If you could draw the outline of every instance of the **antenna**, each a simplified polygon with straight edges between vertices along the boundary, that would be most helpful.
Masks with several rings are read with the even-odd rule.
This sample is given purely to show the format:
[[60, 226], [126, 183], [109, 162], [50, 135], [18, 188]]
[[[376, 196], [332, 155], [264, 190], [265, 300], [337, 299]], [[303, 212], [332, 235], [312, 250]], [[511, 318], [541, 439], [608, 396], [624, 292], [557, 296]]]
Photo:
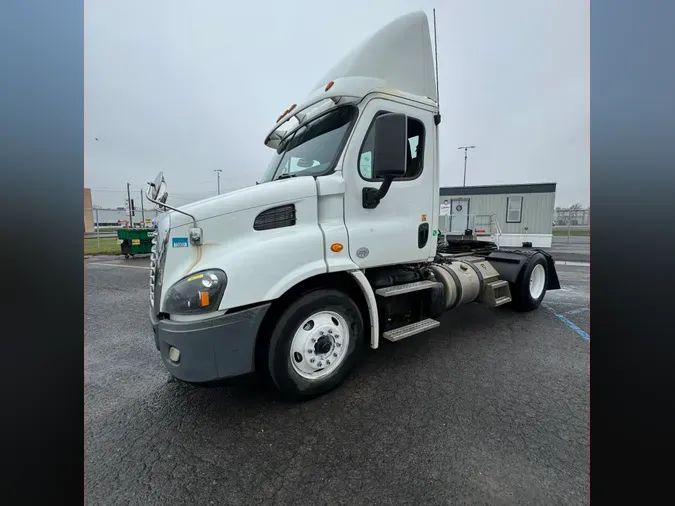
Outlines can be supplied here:
[[439, 79], [438, 67], [437, 44], [437, 39], [436, 16], [436, 12], [434, 7], [433, 12], [434, 36], [434, 47], [435, 69], [436, 75], [437, 97], [437, 103], [438, 109], [440, 112], [440, 102]]

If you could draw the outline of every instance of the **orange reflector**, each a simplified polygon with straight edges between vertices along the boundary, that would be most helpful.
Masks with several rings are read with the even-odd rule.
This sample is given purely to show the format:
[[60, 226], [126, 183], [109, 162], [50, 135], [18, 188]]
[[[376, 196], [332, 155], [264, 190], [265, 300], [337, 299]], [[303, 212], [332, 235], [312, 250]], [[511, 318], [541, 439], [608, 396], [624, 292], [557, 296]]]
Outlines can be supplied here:
[[209, 296], [208, 292], [204, 291], [200, 291], [199, 293], [200, 299], [200, 303], [202, 307], [205, 307], [209, 305]]
[[292, 105], [288, 110], [289, 112], [293, 110], [296, 106], [298, 104], [292, 104]]
[[334, 81], [331, 81], [328, 83], [327, 84], [325, 88], [325, 91], [327, 91], [334, 85]]
[[476, 232], [479, 233], [484, 233], [485, 231], [485, 229], [476, 229]]
[[331, 245], [330, 249], [334, 252], [339, 252], [343, 250], [343, 245], [339, 243], [335, 243]]
[[277, 122], [279, 122], [284, 116], [284, 114], [282, 114], [277, 118]]

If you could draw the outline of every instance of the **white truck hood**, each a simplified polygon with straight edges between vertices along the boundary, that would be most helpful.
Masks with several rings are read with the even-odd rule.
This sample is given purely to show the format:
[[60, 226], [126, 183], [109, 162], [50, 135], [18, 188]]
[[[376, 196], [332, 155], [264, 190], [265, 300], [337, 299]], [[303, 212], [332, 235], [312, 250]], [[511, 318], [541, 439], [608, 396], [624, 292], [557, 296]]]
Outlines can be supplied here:
[[[284, 179], [252, 186], [236, 190], [182, 206], [177, 209], [194, 216], [199, 227], [201, 221], [250, 209], [278, 205], [289, 202], [315, 196], [317, 192], [314, 177], [299, 177], [297, 178]], [[193, 222], [190, 217], [176, 211], [171, 211], [171, 229], [184, 226], [193, 226]]]

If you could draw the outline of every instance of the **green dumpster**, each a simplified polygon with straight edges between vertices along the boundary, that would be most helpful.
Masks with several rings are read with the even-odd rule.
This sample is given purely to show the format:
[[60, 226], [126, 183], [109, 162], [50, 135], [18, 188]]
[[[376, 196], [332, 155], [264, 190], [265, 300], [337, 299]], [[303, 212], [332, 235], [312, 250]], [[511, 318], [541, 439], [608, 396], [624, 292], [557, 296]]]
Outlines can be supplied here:
[[152, 242], [152, 237], [153, 229], [143, 228], [134, 229], [130, 228], [123, 228], [117, 230], [118, 241], [121, 247], [121, 251], [125, 258], [128, 258], [137, 254], [148, 254], [151, 252]]

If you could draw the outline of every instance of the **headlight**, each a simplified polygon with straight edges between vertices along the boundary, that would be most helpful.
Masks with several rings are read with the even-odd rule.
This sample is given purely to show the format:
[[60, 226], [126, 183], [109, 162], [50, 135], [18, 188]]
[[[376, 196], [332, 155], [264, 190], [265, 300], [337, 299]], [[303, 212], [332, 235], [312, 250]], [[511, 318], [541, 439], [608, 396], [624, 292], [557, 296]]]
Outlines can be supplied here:
[[174, 284], [168, 291], [165, 300], [165, 312], [172, 314], [191, 314], [209, 312], [217, 309], [227, 283], [227, 276], [222, 270], [210, 269], [192, 274]]

